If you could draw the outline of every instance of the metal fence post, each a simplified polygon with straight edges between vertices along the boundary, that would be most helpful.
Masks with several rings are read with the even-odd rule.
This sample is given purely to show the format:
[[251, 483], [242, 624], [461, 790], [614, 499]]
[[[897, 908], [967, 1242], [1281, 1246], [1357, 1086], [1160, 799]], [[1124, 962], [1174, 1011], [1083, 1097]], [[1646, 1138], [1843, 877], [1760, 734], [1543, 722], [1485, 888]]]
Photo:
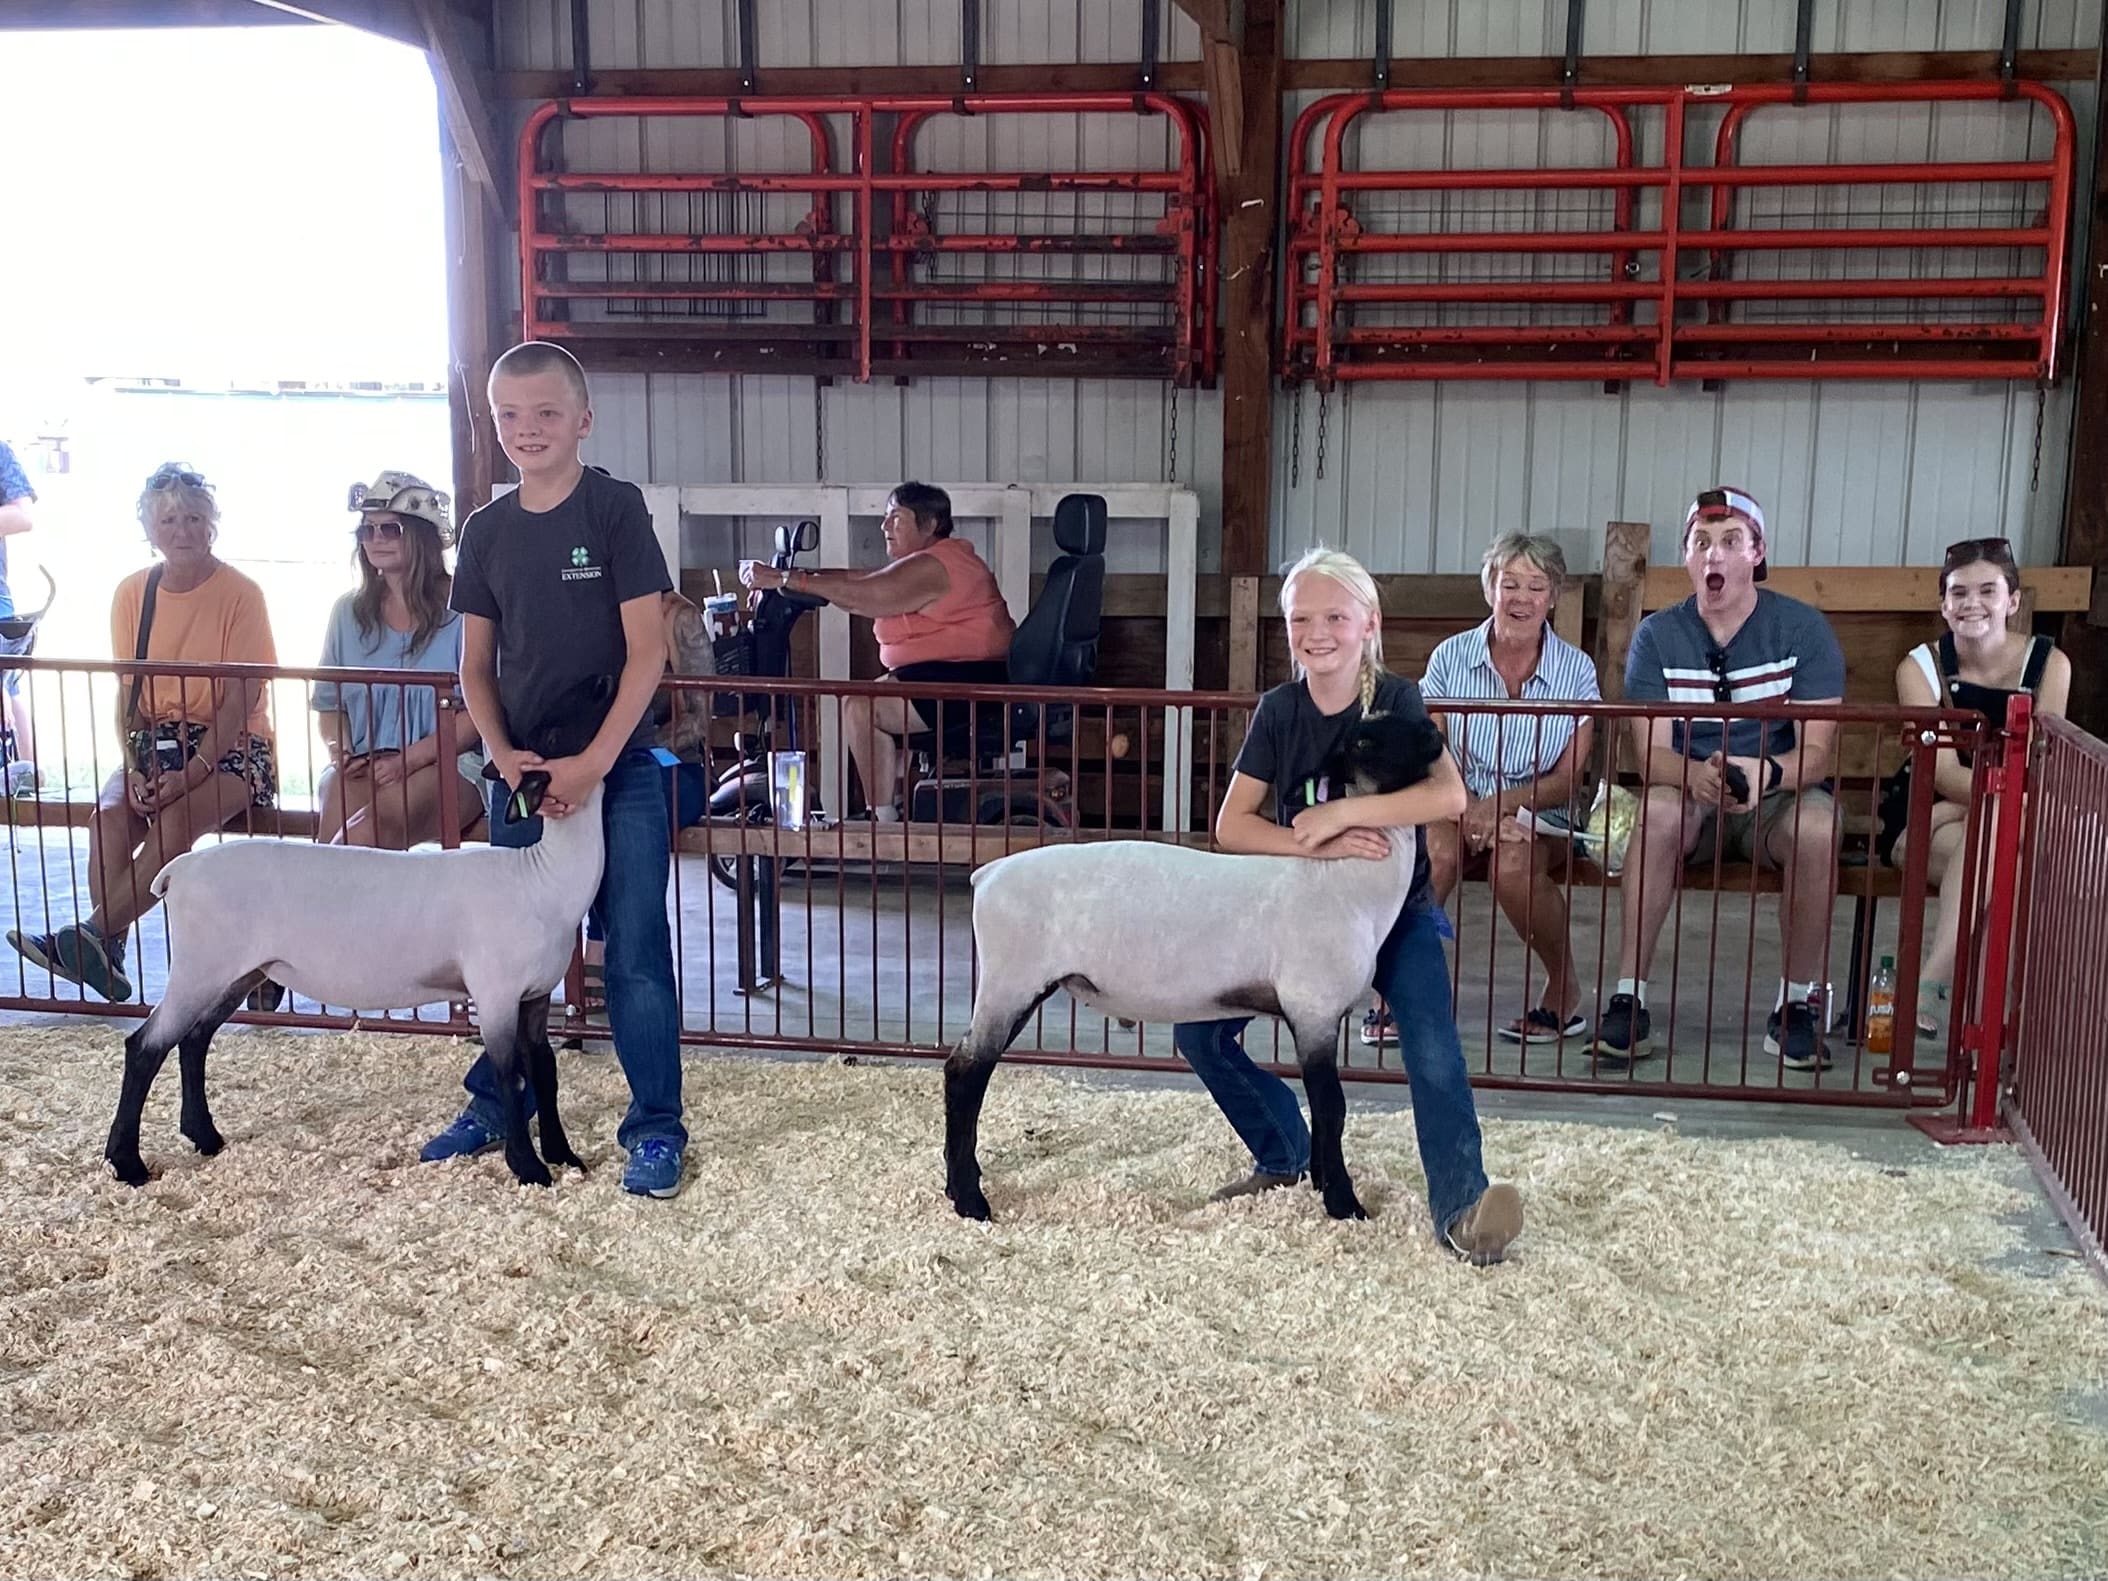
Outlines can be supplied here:
[[1961, 1047], [1974, 1067], [1961, 1112], [1911, 1120], [1941, 1143], [1964, 1144], [2011, 1140], [2000, 1120], [2007, 1003], [2019, 918], [2020, 859], [2031, 730], [2031, 700], [2023, 693], [2010, 702], [2005, 727], [1993, 740], [1996, 759], [1985, 774], [1991, 848], [1987, 911], [1976, 963], [1957, 961], [1957, 977], [1971, 968], [1982, 971], [1982, 987], [1974, 1002], [1975, 1016], [1961, 1031]]

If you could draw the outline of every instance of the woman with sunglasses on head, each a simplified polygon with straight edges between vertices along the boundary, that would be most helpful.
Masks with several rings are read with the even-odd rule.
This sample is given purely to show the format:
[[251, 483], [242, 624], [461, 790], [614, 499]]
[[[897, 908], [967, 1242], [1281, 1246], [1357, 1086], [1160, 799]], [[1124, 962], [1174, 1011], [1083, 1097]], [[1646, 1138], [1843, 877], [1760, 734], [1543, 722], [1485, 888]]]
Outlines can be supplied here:
[[[440, 763], [437, 713], [441, 683], [451, 695], [462, 649], [462, 619], [448, 607], [452, 583], [443, 556], [452, 539], [447, 496], [408, 472], [385, 471], [371, 485], [353, 484], [349, 504], [358, 515], [353, 556], [360, 585], [336, 601], [319, 661], [325, 667], [431, 671], [448, 679], [432, 686], [321, 682], [313, 688], [312, 702], [331, 761], [321, 776], [319, 840], [400, 849], [441, 837], [439, 802], [442, 774], [456, 774], [456, 834], [474, 823], [483, 808], [480, 788], [455, 761]], [[457, 751], [473, 744], [465, 712], [459, 716]]]
[[[8, 940], [26, 958], [117, 1003], [131, 999], [134, 989], [125, 972], [125, 934], [153, 902], [152, 879], [201, 837], [276, 801], [273, 739], [264, 684], [163, 676], [119, 680], [118, 702], [125, 763], [103, 787], [90, 826], [89, 882], [94, 909], [85, 920], [47, 935], [9, 930]], [[276, 653], [261, 588], [213, 554], [220, 512], [210, 484], [196, 471], [169, 462], [149, 476], [137, 512], [159, 562], [122, 580], [112, 601], [111, 636], [115, 656], [172, 662], [276, 664]]]
[[[2036, 714], [2064, 714], [2072, 672], [2068, 657], [2048, 640], [2008, 624], [2020, 607], [2020, 577], [2010, 544], [2006, 539], [1969, 539], [1951, 546], [1944, 556], [1940, 583], [1941, 611], [1948, 629], [1938, 640], [1915, 647], [1897, 667], [1898, 700], [1909, 706], [1950, 708], [1984, 713], [1994, 730], [2002, 728], [2013, 696], [2030, 694]], [[1937, 921], [1922, 961], [1917, 1028], [1924, 1037], [1938, 1034], [1937, 1006], [1950, 992], [1956, 958], [1964, 864], [1962, 860], [1972, 789], [1972, 753], [1943, 748], [1935, 758], [1935, 792], [1927, 871], [1937, 877], [1940, 898]], [[1908, 836], [1897, 837], [1888, 859], [1902, 866]]]

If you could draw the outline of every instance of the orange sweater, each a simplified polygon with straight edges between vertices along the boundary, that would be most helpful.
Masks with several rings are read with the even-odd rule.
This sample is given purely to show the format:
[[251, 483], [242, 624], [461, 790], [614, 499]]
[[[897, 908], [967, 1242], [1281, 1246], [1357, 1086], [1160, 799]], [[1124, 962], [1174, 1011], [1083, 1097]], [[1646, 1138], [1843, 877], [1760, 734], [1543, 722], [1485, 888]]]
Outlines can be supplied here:
[[889, 672], [907, 664], [931, 662], [976, 662], [1005, 659], [1016, 628], [992, 572], [970, 544], [953, 536], [936, 540], [924, 553], [936, 557], [948, 573], [948, 591], [926, 608], [909, 614], [876, 618], [873, 623], [883, 664]]

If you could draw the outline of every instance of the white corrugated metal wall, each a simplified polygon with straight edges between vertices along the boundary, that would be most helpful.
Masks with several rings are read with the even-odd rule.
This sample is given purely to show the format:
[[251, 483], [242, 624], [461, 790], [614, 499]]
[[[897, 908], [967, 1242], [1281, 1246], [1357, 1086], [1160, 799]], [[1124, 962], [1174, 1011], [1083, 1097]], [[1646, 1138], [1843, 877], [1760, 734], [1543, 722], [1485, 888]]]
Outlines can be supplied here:
[[[2049, 391], [2036, 476], [2037, 391], [2008, 383], [1749, 382], [1723, 388], [1476, 383], [1366, 384], [1331, 399], [1325, 478], [1316, 478], [1316, 395], [1302, 397], [1302, 463], [1291, 481], [1296, 401], [1278, 396], [1273, 553], [1281, 559], [1318, 536], [1350, 548], [1378, 572], [1471, 570], [1490, 535], [1519, 526], [1559, 534], [1578, 566], [1595, 566], [1605, 520], [1654, 522], [1657, 554], [1674, 555], [1675, 527], [1695, 485], [1739, 479], [1768, 504], [1782, 563], [1923, 564], [1957, 536], [2004, 533], [2032, 563], [2056, 556], [2070, 409], [2066, 387]], [[828, 481], [875, 482], [907, 476], [994, 480], [1168, 480], [1172, 392], [1135, 381], [997, 378], [831, 385], [818, 392]], [[642, 482], [794, 482], [817, 478], [815, 381], [791, 376], [631, 375], [597, 380], [594, 459]], [[1752, 159], [2023, 158], [2042, 152], [2026, 114], [1998, 106], [1844, 108], [1773, 134], [1755, 120], [1745, 145]], [[960, 47], [957, 0], [766, 0], [760, 7], [762, 65], [908, 64], [955, 61]], [[1586, 49], [1608, 55], [1789, 50], [1794, 0], [1598, 0], [1589, 8]], [[1139, 0], [987, 0], [981, 54], [990, 64], [1133, 60], [1139, 52]], [[594, 63], [603, 68], [725, 65], [737, 60], [733, 0], [589, 0]], [[1394, 51], [1400, 57], [1557, 54], [1563, 47], [1565, 0], [1395, 0]], [[1816, 50], [1995, 49], [2003, 0], [1833, 0], [1816, 8]], [[1219, 393], [1177, 395], [1177, 479], [1201, 496], [1204, 569], [1219, 564]], [[1457, 166], [1559, 157], [1534, 117], [1441, 117], [1441, 143]], [[1374, 46], [1369, 0], [1290, 0], [1288, 48], [1297, 57], [1360, 57]], [[509, 0], [501, 10], [503, 66], [529, 70], [567, 63], [570, 0]], [[2040, 0], [2025, 10], [2024, 48], [2085, 48], [2099, 37], [2101, 0]], [[604, 124], [572, 130], [597, 162], [654, 167], [714, 156], [701, 139], [637, 148], [635, 137]], [[991, 168], [1022, 168], [1034, 131], [960, 137], [945, 156]], [[1134, 162], [1136, 134], [1099, 127], [1070, 132], [1062, 150], [1086, 166]], [[803, 156], [780, 127], [742, 132], [740, 168], [802, 168]], [[1403, 153], [1429, 134], [1395, 120], [1362, 133], [1369, 163]], [[1191, 23], [1168, 4], [1165, 59], [1194, 58], [1199, 42]], [[2084, 129], [2092, 123], [2092, 84], [2060, 84]]]

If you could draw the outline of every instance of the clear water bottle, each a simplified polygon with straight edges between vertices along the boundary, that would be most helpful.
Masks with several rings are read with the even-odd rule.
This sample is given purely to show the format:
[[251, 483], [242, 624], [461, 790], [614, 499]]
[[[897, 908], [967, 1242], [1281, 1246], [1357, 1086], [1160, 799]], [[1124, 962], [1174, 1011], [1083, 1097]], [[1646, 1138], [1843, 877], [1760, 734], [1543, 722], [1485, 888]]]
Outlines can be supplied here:
[[1865, 1033], [1865, 1048], [1869, 1053], [1888, 1054], [1893, 1051], [1895, 1018], [1895, 973], [1893, 956], [1883, 956], [1870, 984]]

